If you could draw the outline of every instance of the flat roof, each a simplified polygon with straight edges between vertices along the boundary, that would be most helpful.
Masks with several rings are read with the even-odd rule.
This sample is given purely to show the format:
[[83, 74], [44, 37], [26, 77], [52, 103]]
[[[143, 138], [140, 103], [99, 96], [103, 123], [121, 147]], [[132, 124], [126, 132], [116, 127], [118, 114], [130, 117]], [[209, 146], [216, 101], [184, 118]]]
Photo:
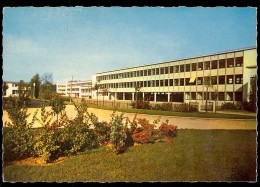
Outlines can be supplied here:
[[96, 73], [96, 75], [99, 74], [107, 73], [116, 71], [130, 69], [142, 67], [147, 66], [149, 66], [161, 64], [169, 63], [177, 61], [185, 60], [190, 59], [198, 58], [210, 56], [223, 54], [233, 52], [246, 51], [244, 50], [256, 49], [256, 47], [254, 46], [250, 47], [242, 48], [234, 50], [229, 50], [215, 53], [204, 55], [197, 56], [186, 58], [178, 59], [170, 61], [161, 62], [157, 63], [149, 64], [137, 66], [126, 68], [118, 69], [107, 71], [102, 72], [98, 73]]

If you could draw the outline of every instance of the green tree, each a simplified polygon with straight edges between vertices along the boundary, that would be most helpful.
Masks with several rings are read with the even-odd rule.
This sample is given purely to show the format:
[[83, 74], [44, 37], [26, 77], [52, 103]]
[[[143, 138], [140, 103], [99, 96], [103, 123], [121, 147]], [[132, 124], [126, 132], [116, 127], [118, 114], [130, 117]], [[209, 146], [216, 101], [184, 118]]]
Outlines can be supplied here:
[[18, 92], [19, 96], [23, 96], [21, 95], [25, 93], [25, 91], [26, 85], [24, 81], [22, 80], [21, 79], [18, 85]]
[[250, 89], [249, 102], [250, 110], [254, 112], [256, 112], [256, 98], [257, 100], [256, 95], [256, 85], [257, 77], [255, 74], [252, 78], [251, 76], [250, 85]]
[[136, 83], [134, 88], [135, 90], [135, 94], [136, 98], [135, 96], [136, 101], [135, 104], [135, 108], [137, 108], [137, 103], [138, 105], [137, 101], [138, 103], [138, 95], [137, 95], [140, 91], [142, 87], [137, 83]]
[[209, 75], [207, 76], [205, 76], [204, 79], [203, 84], [206, 89], [206, 96], [205, 107], [205, 111], [208, 112], [207, 103], [208, 105], [208, 97], [209, 89], [214, 87], [213, 83], [215, 80], [214, 78]]
[[96, 82], [93, 88], [93, 90], [96, 90], [97, 102], [97, 106], [98, 104], [98, 93], [100, 86], [97, 82]]
[[32, 87], [31, 92], [32, 90], [31, 94], [31, 98], [32, 97], [38, 98], [39, 96], [41, 82], [39, 74], [35, 74], [31, 79], [30, 84], [29, 82], [31, 89]]
[[8, 86], [6, 83], [6, 82], [3, 83], [3, 87], [4, 97], [6, 94], [6, 92], [9, 87]]

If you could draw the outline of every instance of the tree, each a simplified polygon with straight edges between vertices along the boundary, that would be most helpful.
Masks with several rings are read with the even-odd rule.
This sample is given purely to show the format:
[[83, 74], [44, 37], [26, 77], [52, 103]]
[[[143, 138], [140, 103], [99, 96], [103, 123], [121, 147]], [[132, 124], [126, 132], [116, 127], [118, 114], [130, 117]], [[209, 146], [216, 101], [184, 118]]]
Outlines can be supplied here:
[[216, 112], [216, 105], [219, 95], [219, 93], [217, 89], [218, 88], [214, 88], [214, 93], [213, 91], [215, 102], [215, 114]]
[[213, 84], [213, 83], [215, 79], [209, 75], [207, 76], [205, 76], [204, 79], [203, 84], [206, 88], [206, 98], [205, 109], [207, 113], [208, 111], [207, 107], [208, 101], [208, 93], [209, 89], [214, 87]]
[[29, 82], [32, 91], [31, 93], [31, 97], [33, 97], [38, 98], [39, 96], [41, 82], [39, 74], [38, 73], [34, 75], [31, 79], [30, 84]]
[[41, 77], [41, 83], [42, 83], [40, 87], [40, 98], [45, 99], [47, 100], [49, 97], [53, 92], [53, 82], [52, 73], [44, 73]]
[[255, 74], [252, 78], [251, 76], [250, 85], [250, 89], [249, 102], [250, 110], [254, 112], [256, 112], [256, 83], [257, 77]]
[[135, 104], [135, 108], [137, 108], [138, 97], [137, 93], [138, 95], [138, 91], [139, 93], [142, 87], [138, 84], [136, 84], [134, 88], [135, 90], [136, 100]]
[[9, 87], [8, 86], [6, 83], [7, 82], [4, 82], [3, 87], [4, 97], [6, 94], [6, 92]]
[[100, 85], [96, 82], [93, 88], [93, 90], [96, 90], [97, 95], [96, 93], [97, 97], [97, 106], [98, 104], [98, 91], [100, 87]]
[[25, 93], [25, 89], [26, 85], [24, 81], [22, 80], [20, 80], [18, 87], [18, 93], [20, 97], [23, 93]]

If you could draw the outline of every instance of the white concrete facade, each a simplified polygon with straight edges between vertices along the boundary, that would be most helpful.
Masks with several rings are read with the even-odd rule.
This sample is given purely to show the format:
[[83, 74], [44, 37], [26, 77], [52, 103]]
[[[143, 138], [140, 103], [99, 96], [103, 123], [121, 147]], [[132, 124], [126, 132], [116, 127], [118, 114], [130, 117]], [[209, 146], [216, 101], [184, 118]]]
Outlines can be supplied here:
[[[18, 97], [19, 95], [19, 82], [11, 81], [4, 81], [8, 87], [8, 89], [7, 89], [5, 94], [2, 95], [5, 97], [13, 96]], [[29, 91], [30, 89], [31, 88], [27, 87], [28, 90], [26, 90], [26, 87], [21, 91], [26, 92], [24, 91]], [[28, 84], [27, 82], [26, 84]]]
[[[201, 104], [205, 103], [206, 95], [206, 89], [203, 82], [207, 76], [213, 77], [214, 81], [212, 84], [214, 88], [210, 88], [207, 97], [207, 99], [211, 102], [215, 101], [214, 89], [217, 89], [218, 94], [217, 105], [227, 102], [232, 102], [236, 104], [242, 101], [249, 101], [250, 83], [250, 78], [257, 74], [257, 54], [256, 47], [235, 50], [189, 58], [155, 64], [116, 70], [106, 72], [98, 73], [92, 76], [93, 85], [97, 82], [100, 86], [99, 93], [101, 94], [101, 89], [108, 89], [109, 93], [104, 99], [113, 99], [115, 98], [121, 100], [134, 100], [136, 95], [135, 90], [135, 85], [141, 86], [140, 95], [139, 93], [138, 98], [142, 97], [143, 99], [158, 102], [175, 102], [196, 103]], [[96, 93], [94, 92], [91, 97], [96, 98]]]
[[68, 96], [82, 98], [91, 98], [92, 88], [92, 81], [90, 80], [86, 80], [88, 81], [70, 81], [67, 83], [57, 84], [56, 91], [58, 93], [64, 96]]

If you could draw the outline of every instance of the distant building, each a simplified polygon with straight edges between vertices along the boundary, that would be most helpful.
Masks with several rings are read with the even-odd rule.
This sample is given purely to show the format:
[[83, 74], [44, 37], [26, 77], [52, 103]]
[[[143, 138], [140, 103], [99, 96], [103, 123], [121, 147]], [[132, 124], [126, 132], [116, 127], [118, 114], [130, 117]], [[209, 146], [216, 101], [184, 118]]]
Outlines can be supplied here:
[[70, 81], [67, 83], [57, 84], [56, 87], [56, 92], [64, 96], [68, 96], [82, 98], [91, 98], [92, 86], [92, 82], [91, 80], [83, 81], [76, 80], [74, 81]]
[[[19, 82], [11, 81], [4, 81], [4, 82], [8, 87], [5, 93], [3, 93], [4, 98], [5, 97], [14, 96], [18, 97], [19, 95]], [[29, 92], [30, 91], [30, 87], [24, 87], [21, 91], [21, 93]], [[29, 84], [27, 83], [25, 82], [25, 84]]]
[[[100, 85], [100, 90], [105, 89], [109, 90], [109, 92], [105, 99], [131, 100], [135, 100], [135, 86], [139, 85], [141, 88], [139, 96], [145, 100], [149, 100], [155, 102], [173, 102], [196, 103], [203, 105], [205, 102], [206, 97], [211, 102], [215, 101], [214, 89], [209, 89], [207, 96], [204, 84], [205, 77], [209, 76], [213, 78], [212, 85], [217, 89], [218, 95], [217, 103], [219, 107], [221, 103], [230, 102], [236, 103], [249, 100], [250, 86], [250, 79], [257, 74], [257, 54], [256, 47], [242, 49], [229, 51], [212, 54], [177, 60], [155, 64], [127, 68], [98, 73], [92, 76], [93, 85], [96, 83]], [[96, 97], [97, 93], [93, 93], [93, 97]], [[99, 90], [99, 96], [101, 93]]]

